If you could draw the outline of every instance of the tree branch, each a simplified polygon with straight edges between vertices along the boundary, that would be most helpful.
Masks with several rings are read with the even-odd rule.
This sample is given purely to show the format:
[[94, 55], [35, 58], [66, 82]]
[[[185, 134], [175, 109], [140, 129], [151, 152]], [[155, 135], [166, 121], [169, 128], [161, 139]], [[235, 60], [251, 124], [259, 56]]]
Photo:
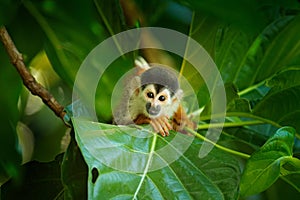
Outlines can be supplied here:
[[26, 67], [23, 61], [23, 57], [22, 56], [19, 52], [7, 31], [5, 27], [3, 26], [1, 27], [0, 28], [0, 37], [3, 44], [10, 58], [11, 62], [14, 65], [17, 70], [23, 81], [23, 83], [33, 95], [39, 96], [46, 105], [59, 117], [64, 121], [64, 115], [66, 114], [63, 106], [59, 104], [49, 91], [48, 91], [40, 84], [39, 84]]

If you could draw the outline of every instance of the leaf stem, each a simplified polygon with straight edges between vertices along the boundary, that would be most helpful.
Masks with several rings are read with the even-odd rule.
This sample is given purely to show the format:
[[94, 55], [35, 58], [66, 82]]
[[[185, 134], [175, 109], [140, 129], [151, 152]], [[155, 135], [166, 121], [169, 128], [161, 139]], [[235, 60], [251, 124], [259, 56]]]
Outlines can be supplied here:
[[[255, 119], [261, 121], [263, 123], [270, 124], [274, 126], [279, 128], [282, 127], [282, 126], [275, 122], [271, 120], [261, 117], [254, 115], [250, 113], [240, 112], [227, 112], [226, 115], [226, 117], [242, 117]], [[209, 115], [201, 116], [201, 120], [207, 120], [222, 117], [225, 115], [223, 114], [217, 114], [213, 115]]]
[[146, 175], [147, 174], [152, 160], [156, 145], [157, 141], [158, 134], [153, 134], [153, 139], [150, 151], [149, 153], [149, 157], [146, 165], [141, 179], [134, 195], [133, 200], [136, 200], [137, 198], [137, 196], [140, 190], [145, 179]]
[[237, 127], [251, 125], [256, 125], [263, 124], [265, 123], [259, 120], [253, 120], [255, 121], [250, 121], [234, 122], [217, 123], [203, 124], [198, 125], [198, 129], [202, 130], [205, 129], [211, 128], [215, 128], [224, 127], [222, 128], [229, 127]]
[[210, 140], [193, 130], [189, 128], [185, 128], [188, 132], [194, 135], [198, 138], [204, 141], [208, 142], [212, 144], [219, 149], [232, 154], [243, 158], [245, 159], [249, 159], [250, 157], [250, 155], [240, 152], [227, 148], [216, 143]]
[[238, 93], [239, 96], [241, 96], [259, 87], [265, 84], [266, 81], [264, 81], [266, 80], [262, 81], [254, 85], [252, 85], [252, 86], [245, 89], [239, 92]]

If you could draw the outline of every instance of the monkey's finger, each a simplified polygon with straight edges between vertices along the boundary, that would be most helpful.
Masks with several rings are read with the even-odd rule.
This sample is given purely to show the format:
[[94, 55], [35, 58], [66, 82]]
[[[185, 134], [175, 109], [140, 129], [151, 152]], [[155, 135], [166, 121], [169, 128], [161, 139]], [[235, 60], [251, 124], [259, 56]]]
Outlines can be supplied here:
[[167, 119], [169, 118], [166, 117], [161, 117], [156, 119], [160, 126], [162, 128], [166, 135], [167, 137], [169, 134], [169, 130], [173, 129], [172, 128]]
[[169, 131], [170, 129], [168, 125], [164, 123], [160, 123], [160, 126], [163, 131], [165, 136], [168, 136], [169, 135]]
[[164, 137], [169, 135], [169, 133], [167, 129], [163, 126], [162, 126], [161, 122], [157, 119], [150, 121], [152, 122], [154, 126], [154, 130], [159, 133]]
[[152, 127], [154, 131], [154, 132], [162, 134], [161, 133], [160, 126], [159, 125], [155, 120], [151, 120], [150, 124]]
[[169, 120], [168, 117], [162, 117], [162, 119], [161, 119], [163, 123], [164, 123], [168, 130], [172, 130], [172, 127], [170, 123], [169, 124]]

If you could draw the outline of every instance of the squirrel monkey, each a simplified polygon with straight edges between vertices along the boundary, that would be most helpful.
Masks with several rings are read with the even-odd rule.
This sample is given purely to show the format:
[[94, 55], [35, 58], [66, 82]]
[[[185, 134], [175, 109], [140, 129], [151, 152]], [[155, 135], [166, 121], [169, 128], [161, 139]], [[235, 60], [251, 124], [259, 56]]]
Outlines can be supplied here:
[[142, 57], [138, 57], [135, 61], [136, 72], [135, 76], [126, 81], [125, 90], [122, 96], [121, 103], [114, 112], [114, 124], [125, 125], [136, 123], [137, 125], [144, 124], [150, 124], [154, 130], [154, 131], [159, 133], [163, 136], [168, 136], [170, 130], [173, 130], [183, 132], [184, 125], [195, 130], [196, 124], [189, 119], [180, 103], [183, 95], [183, 91], [180, 88], [176, 74], [169, 68], [160, 66], [150, 66]]

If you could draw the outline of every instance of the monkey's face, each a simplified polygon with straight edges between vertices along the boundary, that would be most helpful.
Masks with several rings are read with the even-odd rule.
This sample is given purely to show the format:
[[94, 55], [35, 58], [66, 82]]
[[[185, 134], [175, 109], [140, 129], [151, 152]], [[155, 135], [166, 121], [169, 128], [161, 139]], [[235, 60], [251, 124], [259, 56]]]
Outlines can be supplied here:
[[143, 86], [142, 89], [142, 97], [144, 98], [145, 102], [145, 110], [147, 115], [151, 118], [159, 117], [160, 116], [167, 113], [169, 108], [172, 103], [172, 95], [171, 91], [167, 88], [161, 85], [153, 84], [148, 84], [150, 85]]

